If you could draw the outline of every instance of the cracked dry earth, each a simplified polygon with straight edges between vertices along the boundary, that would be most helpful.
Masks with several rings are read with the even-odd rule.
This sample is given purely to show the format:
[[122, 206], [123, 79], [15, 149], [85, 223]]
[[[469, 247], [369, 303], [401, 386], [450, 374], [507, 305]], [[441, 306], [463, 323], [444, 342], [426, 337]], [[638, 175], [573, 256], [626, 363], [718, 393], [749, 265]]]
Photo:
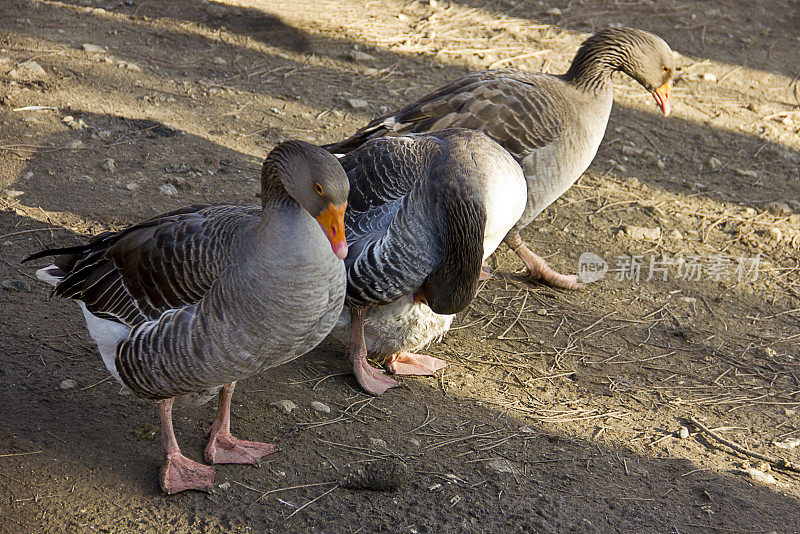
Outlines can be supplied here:
[[[0, 529], [4, 532], [557, 532], [786, 533], [800, 531], [800, 475], [731, 449], [698, 430], [690, 417], [751, 452], [797, 463], [800, 432], [800, 117], [797, 56], [800, 7], [796, 1], [686, 0], [420, 1], [49, 1], [5, 0], [0, 9]], [[580, 255], [591, 252], [606, 275], [579, 293], [564, 293], [522, 281], [520, 261], [504, 247], [495, 256], [497, 270], [449, 335], [429, 351], [451, 364], [439, 377], [403, 379], [407, 386], [374, 399], [357, 390], [341, 346], [327, 345], [292, 363], [239, 383], [232, 424], [239, 436], [275, 443], [280, 449], [259, 467], [221, 466], [214, 494], [160, 495], [156, 481], [161, 455], [153, 406], [124, 394], [108, 377], [73, 303], [52, 299], [20, 259], [42, 247], [65, 246], [160, 212], [200, 201], [255, 202], [259, 163], [274, 144], [293, 137], [320, 143], [341, 139], [372, 118], [471, 70], [504, 67], [563, 73], [582, 37], [609, 23], [641, 27], [661, 35], [681, 56], [672, 117], [660, 118], [650, 96], [623, 76], [616, 80], [617, 103], [596, 160], [578, 183], [526, 230], [524, 237], [561, 272], [576, 272]], [[331, 484], [373, 459], [401, 458], [409, 468], [408, 479], [394, 492], [346, 489]], [[176, 412], [175, 428], [187, 455], [200, 459], [212, 405]], [[312, 409], [311, 402], [326, 404], [330, 414]]]

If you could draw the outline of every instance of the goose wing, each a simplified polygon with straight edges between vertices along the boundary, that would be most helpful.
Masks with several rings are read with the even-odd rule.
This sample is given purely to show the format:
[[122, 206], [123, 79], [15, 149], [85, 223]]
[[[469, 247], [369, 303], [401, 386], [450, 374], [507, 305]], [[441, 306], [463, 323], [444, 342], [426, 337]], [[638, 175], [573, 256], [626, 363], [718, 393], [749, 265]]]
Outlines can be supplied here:
[[436, 131], [458, 127], [483, 131], [509, 151], [519, 160], [532, 150], [546, 146], [558, 138], [564, 127], [565, 114], [568, 103], [563, 92], [563, 82], [556, 77], [542, 74], [527, 74], [514, 71], [492, 71], [470, 74], [450, 83], [397, 111], [375, 119], [347, 140], [326, 146], [328, 150], [337, 153], [353, 150], [367, 140], [378, 136], [416, 132]]
[[254, 225], [259, 219], [260, 208], [231, 205], [196, 205], [160, 215], [118, 232], [106, 232], [95, 237], [86, 245], [61, 249], [46, 250], [29, 257], [25, 261], [49, 255], [58, 255], [54, 262], [58, 270], [55, 275], [61, 278], [53, 291], [57, 295], [82, 301], [92, 313], [100, 317], [131, 325], [158, 318], [163, 312], [198, 302], [224, 270], [233, 262], [239, 246], [239, 229], [243, 225]]

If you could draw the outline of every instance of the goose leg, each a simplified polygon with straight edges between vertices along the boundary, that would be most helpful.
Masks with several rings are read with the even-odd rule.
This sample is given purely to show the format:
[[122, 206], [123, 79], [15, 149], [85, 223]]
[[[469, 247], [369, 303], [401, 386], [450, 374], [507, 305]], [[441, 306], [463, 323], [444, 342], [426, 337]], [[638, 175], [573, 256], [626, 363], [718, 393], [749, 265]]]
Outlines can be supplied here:
[[158, 403], [158, 407], [161, 424], [162, 443], [165, 450], [166, 459], [160, 470], [160, 483], [162, 490], [168, 494], [172, 494], [187, 490], [210, 491], [213, 486], [214, 468], [193, 461], [182, 455], [174, 431], [172, 420], [172, 410], [174, 399], [168, 399]]
[[481, 267], [481, 271], [479, 277], [479, 282], [489, 280], [493, 278], [491, 271], [491, 267], [488, 262], [489, 261], [484, 261]]
[[366, 343], [364, 335], [364, 322], [365, 308], [351, 308], [351, 340], [349, 350], [349, 357], [357, 380], [364, 390], [374, 395], [380, 395], [390, 388], [399, 386], [401, 384], [389, 377], [383, 372], [375, 368], [368, 363], [366, 358], [367, 354]]
[[236, 381], [222, 387], [219, 394], [218, 408], [216, 417], [208, 433], [210, 438], [204, 454], [206, 461], [213, 464], [229, 463], [258, 465], [259, 459], [278, 450], [273, 444], [242, 440], [231, 435], [230, 428], [230, 414], [231, 400], [236, 383]]
[[429, 355], [421, 354], [405, 351], [401, 351], [390, 356], [386, 363], [387, 368], [392, 374], [411, 375], [433, 375], [439, 370], [447, 366], [445, 361]]
[[545, 260], [530, 250], [522, 240], [518, 233], [514, 233], [506, 238], [506, 242], [513, 251], [522, 259], [526, 266], [528, 272], [527, 274], [530, 279], [542, 282], [552, 287], [569, 290], [581, 290], [584, 286], [576, 275], [566, 275], [552, 269]]

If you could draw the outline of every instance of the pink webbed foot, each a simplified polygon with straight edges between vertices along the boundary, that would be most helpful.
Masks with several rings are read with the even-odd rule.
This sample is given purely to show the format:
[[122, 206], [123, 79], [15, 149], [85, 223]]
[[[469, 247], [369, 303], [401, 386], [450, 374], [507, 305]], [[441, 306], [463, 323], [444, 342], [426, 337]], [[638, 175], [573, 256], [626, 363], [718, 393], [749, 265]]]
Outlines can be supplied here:
[[204, 457], [210, 464], [245, 464], [258, 465], [260, 459], [268, 455], [277, 451], [277, 449], [274, 445], [267, 443], [242, 440], [233, 436], [229, 433], [219, 433], [212, 435], [206, 448], [204, 453]]
[[479, 277], [479, 282], [489, 280], [494, 278], [491, 272], [491, 268], [487, 262], [483, 262], [481, 267], [481, 271]]
[[206, 433], [210, 438], [204, 453], [205, 460], [213, 464], [245, 464], [258, 465], [259, 459], [278, 450], [273, 444], [242, 440], [233, 436], [230, 431], [230, 414], [231, 400], [237, 382], [233, 382], [220, 389], [217, 414], [212, 425]]
[[584, 285], [576, 275], [567, 275], [560, 273], [549, 266], [546, 261], [528, 248], [522, 241], [520, 237], [517, 235], [507, 240], [507, 242], [512, 249], [522, 260], [526, 266], [527, 270], [527, 276], [532, 280], [539, 281], [555, 288], [570, 290], [578, 290], [583, 289]]
[[386, 363], [387, 368], [392, 374], [411, 375], [432, 375], [447, 366], [447, 362], [429, 355], [413, 353], [405, 351], [401, 351], [390, 356]]
[[191, 490], [210, 492], [213, 486], [215, 472], [212, 467], [198, 463], [183, 456], [179, 449], [167, 454], [165, 463], [160, 470], [160, 485], [163, 491], [168, 494], [174, 494], [182, 491]]
[[354, 374], [358, 382], [365, 391], [374, 395], [380, 395], [391, 388], [401, 386], [399, 382], [391, 378], [382, 371], [370, 365], [365, 358], [357, 358], [352, 362]]

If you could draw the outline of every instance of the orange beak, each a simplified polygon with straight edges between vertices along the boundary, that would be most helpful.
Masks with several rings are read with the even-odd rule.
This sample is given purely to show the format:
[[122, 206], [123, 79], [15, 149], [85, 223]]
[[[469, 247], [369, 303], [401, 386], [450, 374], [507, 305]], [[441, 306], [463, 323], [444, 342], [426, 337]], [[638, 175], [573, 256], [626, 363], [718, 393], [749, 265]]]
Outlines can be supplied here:
[[326, 235], [331, 244], [333, 251], [338, 258], [343, 259], [347, 256], [348, 251], [348, 247], [345, 236], [345, 231], [344, 218], [347, 202], [337, 207], [331, 203], [323, 212], [319, 214], [316, 218]]
[[671, 107], [669, 97], [669, 91], [672, 83], [668, 81], [658, 88], [651, 93], [654, 97], [664, 116], [668, 116], [671, 111]]

